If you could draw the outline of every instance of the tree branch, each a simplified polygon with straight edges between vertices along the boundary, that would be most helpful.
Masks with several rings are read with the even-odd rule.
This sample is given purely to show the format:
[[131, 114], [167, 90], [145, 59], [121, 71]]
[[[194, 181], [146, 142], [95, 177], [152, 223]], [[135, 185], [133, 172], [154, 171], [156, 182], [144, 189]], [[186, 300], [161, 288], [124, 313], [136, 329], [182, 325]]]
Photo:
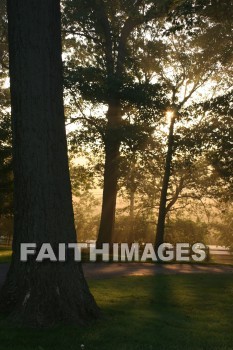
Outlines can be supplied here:
[[184, 183], [185, 179], [181, 177], [179, 185], [176, 188], [175, 194], [174, 195], [172, 199], [168, 204], [166, 207], [166, 214], [168, 213], [177, 201], [179, 198], [179, 196], [184, 187]]
[[113, 47], [112, 37], [111, 28], [106, 11], [105, 5], [103, 1], [103, 0], [96, 1], [98, 0], [96, 0], [95, 3], [96, 16], [98, 21], [98, 23], [101, 27], [103, 31], [106, 45], [105, 48], [105, 52], [108, 76], [112, 76], [114, 73], [114, 62], [112, 49]]

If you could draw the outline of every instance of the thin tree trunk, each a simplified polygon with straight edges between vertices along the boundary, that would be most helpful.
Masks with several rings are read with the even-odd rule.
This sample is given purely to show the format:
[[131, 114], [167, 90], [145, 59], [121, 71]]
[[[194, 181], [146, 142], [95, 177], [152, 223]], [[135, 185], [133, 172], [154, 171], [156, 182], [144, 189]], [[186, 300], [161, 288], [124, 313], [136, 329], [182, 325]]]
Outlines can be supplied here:
[[33, 259], [26, 263], [20, 262], [20, 242], [36, 243], [38, 246], [46, 242], [57, 248], [58, 243], [69, 243], [76, 242], [68, 164], [63, 105], [62, 76], [61, 43], [60, 0], [8, 0], [9, 38], [13, 137], [13, 163], [15, 184], [14, 189], [14, 223], [13, 256], [8, 276], [1, 291], [0, 302], [1, 311], [20, 324], [25, 324], [37, 327], [53, 325], [60, 322], [71, 323], [84, 323], [98, 316], [99, 311], [85, 281], [81, 266], [71, 259], [64, 263], [37, 262]]
[[134, 235], [135, 237], [134, 230], [134, 221], [135, 215], [134, 217], [135, 205], [135, 191], [136, 190], [132, 189], [130, 191], [130, 238], [132, 242], [135, 238]]
[[130, 189], [130, 226], [129, 235], [129, 239], [131, 243], [136, 239], [134, 229], [135, 211], [135, 195], [136, 191], [135, 176], [135, 159], [134, 159], [131, 164], [130, 185], [129, 183]]
[[165, 166], [162, 185], [160, 201], [158, 218], [156, 235], [155, 244], [155, 248], [158, 249], [159, 245], [160, 245], [165, 242], [164, 241], [165, 222], [166, 218], [167, 211], [166, 209], [167, 199], [167, 195], [169, 184], [171, 172], [171, 168], [173, 155], [174, 135], [174, 130], [175, 118], [173, 115], [170, 125], [168, 139], [168, 147], [166, 157]]

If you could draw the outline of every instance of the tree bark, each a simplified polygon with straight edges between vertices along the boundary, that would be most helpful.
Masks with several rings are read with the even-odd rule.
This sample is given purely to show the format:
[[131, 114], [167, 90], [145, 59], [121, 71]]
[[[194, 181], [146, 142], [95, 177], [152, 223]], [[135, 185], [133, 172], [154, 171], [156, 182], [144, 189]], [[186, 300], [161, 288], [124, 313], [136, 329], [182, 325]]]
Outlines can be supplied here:
[[130, 191], [130, 224], [129, 237], [131, 241], [132, 242], [133, 242], [135, 238], [134, 226], [135, 214], [134, 216], [135, 206], [135, 190], [131, 188]]
[[115, 214], [116, 210], [116, 205], [118, 186], [119, 159], [120, 155], [120, 146], [121, 142], [119, 132], [119, 127], [121, 124], [121, 110], [120, 101], [115, 101], [110, 103], [107, 115], [108, 123], [106, 132], [105, 137], [105, 161], [104, 182], [103, 193], [102, 208], [100, 224], [98, 236], [97, 241], [97, 247], [101, 247], [103, 243], [113, 243], [114, 239]]
[[173, 155], [174, 137], [174, 132], [175, 116], [173, 116], [170, 123], [168, 139], [168, 145], [166, 157], [165, 166], [162, 185], [160, 200], [159, 211], [157, 225], [155, 244], [155, 248], [158, 249], [159, 245], [160, 245], [165, 242], [164, 241], [165, 222], [166, 218], [167, 210], [166, 206], [167, 202], [167, 195], [169, 184], [171, 172], [171, 168]]
[[[105, 163], [104, 180], [103, 193], [102, 208], [100, 224], [97, 240], [97, 247], [101, 247], [103, 243], [113, 243], [114, 239], [115, 214], [116, 210], [117, 188], [119, 165], [119, 162], [121, 139], [119, 132], [119, 128], [122, 124], [121, 113], [121, 103], [119, 97], [119, 89], [116, 85], [120, 84], [121, 86], [122, 81], [126, 56], [126, 49], [127, 41], [134, 28], [143, 22], [140, 20], [129, 17], [125, 22], [122, 28], [119, 41], [117, 63], [114, 71], [113, 44], [110, 21], [109, 21], [103, 1], [100, 1], [96, 15], [105, 37], [105, 54], [107, 73], [109, 81], [108, 84], [108, 93], [110, 97], [109, 100], [107, 118], [108, 123], [105, 138]], [[136, 5], [139, 6], [140, 2]]]
[[135, 182], [135, 166], [136, 162], [134, 158], [131, 164], [129, 183], [130, 207], [129, 220], [130, 218], [129, 238], [131, 244], [133, 242], [138, 238], [135, 235], [135, 195], [137, 187], [136, 183]]
[[64, 118], [62, 78], [60, 6], [60, 0], [8, 0], [9, 40], [13, 141], [14, 195], [14, 224], [13, 255], [9, 272], [0, 296], [0, 308], [10, 319], [22, 324], [38, 327], [45, 327], [60, 323], [85, 323], [99, 315], [99, 311], [86, 283], [80, 264], [76, 263], [71, 259], [64, 263], [56, 262], [51, 263], [47, 261], [40, 263], [32, 259], [28, 263], [20, 262], [20, 242], [26, 242], [35, 243], [39, 246], [46, 242], [55, 247], [60, 243], [71, 243], [76, 241], [68, 163]]

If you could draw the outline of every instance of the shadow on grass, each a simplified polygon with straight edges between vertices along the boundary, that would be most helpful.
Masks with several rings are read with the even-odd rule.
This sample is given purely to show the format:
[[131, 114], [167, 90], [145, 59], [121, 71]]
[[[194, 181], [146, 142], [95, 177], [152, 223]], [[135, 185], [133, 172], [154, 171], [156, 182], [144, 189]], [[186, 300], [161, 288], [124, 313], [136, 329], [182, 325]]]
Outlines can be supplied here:
[[79, 350], [81, 343], [85, 345], [84, 350], [164, 350], [233, 350], [232, 326], [233, 322], [232, 309], [232, 301], [233, 281], [231, 275], [158, 275], [150, 277], [126, 277], [99, 281], [90, 281], [90, 287], [99, 305], [103, 311], [103, 319], [87, 328], [67, 327], [51, 330], [38, 331], [34, 330], [7, 329], [3, 322], [1, 323], [0, 338], [0, 350], [6, 350]]
[[[123, 284], [124, 279], [116, 285], [116, 290], [124, 290], [124, 294], [119, 301], [114, 294], [113, 306], [106, 305], [105, 312], [112, 313], [112, 322], [115, 323], [114, 330], [118, 345], [115, 349], [120, 349], [127, 344], [128, 348], [139, 349], [233, 349], [232, 324], [233, 319], [232, 314], [232, 289], [233, 285], [232, 276], [194, 275], [180, 276], [159, 276], [143, 278], [139, 277], [125, 279], [125, 287]], [[100, 338], [105, 340], [107, 335], [107, 330], [103, 329]], [[122, 318], [120, 325], [116, 322], [118, 318]]]

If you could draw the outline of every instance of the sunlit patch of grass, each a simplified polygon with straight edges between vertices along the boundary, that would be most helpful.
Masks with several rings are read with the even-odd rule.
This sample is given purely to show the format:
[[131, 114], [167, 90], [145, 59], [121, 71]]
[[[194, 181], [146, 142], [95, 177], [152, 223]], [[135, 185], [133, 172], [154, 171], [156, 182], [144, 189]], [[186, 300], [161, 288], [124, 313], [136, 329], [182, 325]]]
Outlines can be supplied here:
[[0, 263], [6, 263], [11, 261], [12, 251], [11, 249], [7, 248], [0, 248]]
[[148, 277], [126, 277], [111, 279], [90, 281], [90, 287], [103, 313], [102, 319], [86, 328], [74, 327], [61, 327], [57, 329], [39, 331], [13, 328], [8, 329], [5, 323], [1, 320], [0, 340], [1, 338], [0, 349], [5, 350], [77, 350], [81, 349], [81, 344], [85, 345], [84, 350], [197, 350], [233, 350], [233, 344], [233, 279], [231, 275], [219, 275], [160, 275]]

